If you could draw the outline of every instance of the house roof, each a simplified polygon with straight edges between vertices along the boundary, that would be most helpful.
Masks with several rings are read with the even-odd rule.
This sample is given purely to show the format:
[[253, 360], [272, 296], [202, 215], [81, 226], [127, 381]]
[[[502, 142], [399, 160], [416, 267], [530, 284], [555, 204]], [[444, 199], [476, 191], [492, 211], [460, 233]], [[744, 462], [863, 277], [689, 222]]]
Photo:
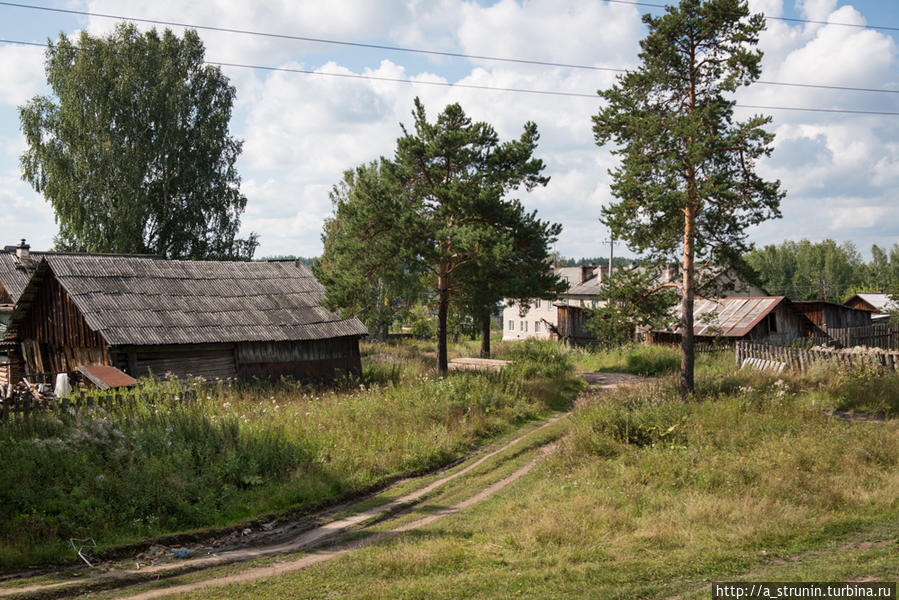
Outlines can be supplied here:
[[581, 267], [577, 266], [578, 267], [561, 267], [553, 269], [553, 273], [557, 275], [562, 279], [563, 279], [571, 286], [577, 285], [580, 277]]
[[100, 334], [110, 346], [216, 343], [251, 341], [293, 341], [364, 335], [368, 331], [357, 318], [344, 319], [320, 306], [325, 290], [306, 266], [292, 262], [234, 262], [159, 260], [143, 257], [122, 257], [47, 255], [41, 261], [34, 276], [24, 291], [10, 322], [11, 331], [22, 321], [44, 278], [52, 273], [82, 314], [89, 327]]
[[21, 295], [34, 271], [35, 265], [28, 262], [22, 263], [13, 252], [0, 252], [0, 285], [6, 292], [9, 298], [2, 298], [2, 294], [0, 294], [0, 299], [13, 303], [15, 303]]
[[888, 294], [882, 293], [857, 293], [845, 303], [849, 302], [854, 298], [859, 298], [873, 307], [876, 312], [885, 312], [899, 308], [899, 306]]
[[782, 302], [787, 300], [782, 296], [758, 296], [754, 297], [696, 298], [694, 302], [694, 335], [733, 337], [742, 337], [746, 335], [765, 317], [769, 314]]
[[0, 286], [9, 294], [9, 301], [15, 305], [35, 271], [41, 259], [47, 256], [82, 256], [121, 257], [139, 257], [160, 260], [164, 260], [161, 256], [149, 255], [123, 254], [95, 254], [64, 252], [47, 252], [41, 251], [29, 252], [29, 257], [23, 260], [16, 255], [17, 246], [5, 246], [0, 253]]

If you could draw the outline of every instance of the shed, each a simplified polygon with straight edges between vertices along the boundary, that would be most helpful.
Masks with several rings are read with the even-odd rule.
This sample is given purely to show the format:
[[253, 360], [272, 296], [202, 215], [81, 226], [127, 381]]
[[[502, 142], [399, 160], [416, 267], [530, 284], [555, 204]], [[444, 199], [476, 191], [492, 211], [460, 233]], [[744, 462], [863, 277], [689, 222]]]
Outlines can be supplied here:
[[872, 320], [876, 321], [890, 319], [890, 312], [899, 310], [899, 304], [889, 294], [881, 293], [860, 293], [854, 295], [845, 302], [844, 305], [853, 308], [870, 312]]
[[594, 333], [588, 331], [586, 327], [588, 315], [587, 311], [583, 308], [577, 306], [564, 304], [556, 304], [558, 319], [558, 324], [552, 328], [552, 333], [553, 339], [558, 339], [574, 345], [587, 345], [596, 343], [597, 339]]
[[320, 306], [325, 291], [306, 266], [295, 262], [232, 262], [161, 260], [143, 257], [112, 257], [81, 255], [44, 255], [16, 305], [5, 337], [21, 348], [26, 373], [70, 372], [85, 364], [109, 364], [135, 377], [152, 374], [213, 379], [292, 376], [300, 378], [328, 378], [340, 372], [358, 373], [362, 370], [357, 340], [368, 332], [357, 318], [344, 319]]
[[[723, 338], [729, 341], [742, 340], [754, 340], [759, 341], [774, 338], [792, 338], [824, 334], [784, 296], [762, 296], [757, 297], [696, 298], [694, 302], [694, 339], [698, 342], [715, 342]], [[681, 330], [674, 331], [651, 331], [648, 336], [650, 343], [679, 344], [681, 340]]]
[[870, 326], [872, 322], [872, 312], [825, 301], [794, 301], [793, 305], [818, 327], [824, 330], [828, 329]]

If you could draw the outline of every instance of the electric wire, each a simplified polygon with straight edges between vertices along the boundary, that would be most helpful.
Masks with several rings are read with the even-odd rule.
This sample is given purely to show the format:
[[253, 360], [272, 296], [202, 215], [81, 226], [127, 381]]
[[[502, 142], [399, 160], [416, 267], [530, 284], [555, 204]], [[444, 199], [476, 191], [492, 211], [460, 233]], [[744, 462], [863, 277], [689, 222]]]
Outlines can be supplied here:
[[[876, 25], [827, 21], [789, 17], [764, 15], [766, 20], [774, 20], [807, 24], [831, 25], [856, 28], [884, 30], [887, 31], [899, 31], [899, 27], [895, 26]], [[654, 8], [667, 9], [670, 5], [638, 1], [640, 0], [604, 0], [609, 3], [639, 6]]]
[[[574, 69], [621, 73], [625, 73], [628, 69], [601, 66], [528, 59], [471, 54], [340, 40], [277, 33], [188, 23], [158, 19], [132, 17], [111, 14], [41, 6], [4, 1], [0, 1], [0, 6], [29, 9], [75, 15], [145, 23], [210, 31], [248, 35], [307, 42], [337, 45], [448, 57]], [[848, 86], [758, 80], [754, 83], [765, 85], [822, 89], [871, 93], [899, 94], [899, 90], [889, 90]], [[666, 5], [624, 0], [605, 0], [614, 3], [662, 8]], [[811, 23], [825, 23], [818, 21], [807, 21]], [[831, 23], [839, 25], [850, 25], [839, 23]], [[886, 27], [880, 29], [892, 29]]]
[[[278, 67], [206, 60], [205, 63], [214, 66], [249, 69], [348, 79], [354, 79], [452, 88], [458, 88], [555, 96], [599, 99], [596, 93], [590, 93], [505, 87], [435, 81], [419, 80], [350, 73], [337, 73], [286, 67]], [[763, 110], [777, 110], [807, 112], [884, 116], [899, 116], [899, 112], [863, 110], [805, 107], [770, 106], [735, 104], [735, 108], [745, 108]], [[47, 47], [41, 43], [7, 39], [0, 39], [0, 43], [6, 43], [42, 47]]]

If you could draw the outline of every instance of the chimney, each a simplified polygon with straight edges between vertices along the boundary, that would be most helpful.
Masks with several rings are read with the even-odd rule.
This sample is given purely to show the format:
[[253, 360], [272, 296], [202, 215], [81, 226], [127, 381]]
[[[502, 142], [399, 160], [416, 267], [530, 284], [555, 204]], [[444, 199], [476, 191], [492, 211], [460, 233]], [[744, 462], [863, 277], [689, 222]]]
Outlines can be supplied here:
[[595, 268], [595, 264], [592, 263], [588, 265], [582, 265], [581, 268], [579, 278], [579, 283], [582, 283], [590, 279], [594, 274]]
[[16, 256], [20, 261], [27, 260], [30, 256], [29, 249], [30, 251], [30, 246], [26, 244], [26, 240], [23, 238], [20, 244], [16, 249]]

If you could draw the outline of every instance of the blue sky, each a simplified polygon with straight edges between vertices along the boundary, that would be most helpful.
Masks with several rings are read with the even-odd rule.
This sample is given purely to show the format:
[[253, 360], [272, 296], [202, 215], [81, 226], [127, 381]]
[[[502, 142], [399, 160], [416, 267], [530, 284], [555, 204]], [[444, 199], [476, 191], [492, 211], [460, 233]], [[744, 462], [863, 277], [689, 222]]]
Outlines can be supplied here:
[[[224, 68], [239, 93], [231, 131], [246, 142], [239, 166], [248, 203], [242, 229], [260, 234], [259, 255], [318, 255], [322, 222], [330, 212], [328, 192], [344, 170], [392, 152], [401, 122], [408, 122], [413, 96], [420, 95], [433, 116], [449, 102], [459, 101], [472, 117], [493, 122], [503, 139], [519, 135], [524, 121], [535, 120], [542, 135], [539, 153], [552, 179], [548, 187], [520, 197], [543, 218], [564, 225], [556, 250], [569, 256], [606, 254], [598, 211], [611, 200], [607, 171], [614, 163], [608, 149], [593, 145], [590, 118], [599, 108], [598, 100], [390, 83]], [[638, 15], [649, 9], [595, 0], [539, 0], [480, 3], [445, 0], [346, 0], [328, 3], [216, 0], [178, 5], [150, 0], [72, 0], [57, 2], [31, 1], [35, 5], [224, 27], [476, 54], [628, 68], [635, 65], [638, 42], [645, 32]], [[894, 193], [899, 187], [899, 117], [773, 111], [776, 149], [759, 167], [764, 176], [780, 179], [789, 194], [782, 205], [784, 218], [752, 229], [750, 238], [760, 245], [797, 238], [851, 240], [866, 254], [871, 244], [890, 245], [899, 241], [899, 211]], [[210, 60], [502, 87], [538, 88], [591, 93], [612, 83], [612, 74], [421, 55], [201, 31]], [[899, 39], [896, 32], [772, 21], [760, 44], [766, 53], [762, 79], [899, 90]], [[16, 107], [35, 94], [44, 92], [41, 49], [0, 43], [0, 201], [5, 214], [0, 221], [0, 244], [10, 244], [25, 236], [36, 249], [49, 247], [56, 229], [50, 206], [19, 177], [18, 158], [24, 148]], [[879, 0], [751, 0], [751, 7], [771, 15], [899, 27], [899, 2]], [[877, 94], [755, 85], [737, 97], [742, 104], [899, 111], [899, 94]], [[85, 28], [96, 35], [110, 31], [116, 20], [46, 12], [0, 5], [0, 38], [41, 42]]]

